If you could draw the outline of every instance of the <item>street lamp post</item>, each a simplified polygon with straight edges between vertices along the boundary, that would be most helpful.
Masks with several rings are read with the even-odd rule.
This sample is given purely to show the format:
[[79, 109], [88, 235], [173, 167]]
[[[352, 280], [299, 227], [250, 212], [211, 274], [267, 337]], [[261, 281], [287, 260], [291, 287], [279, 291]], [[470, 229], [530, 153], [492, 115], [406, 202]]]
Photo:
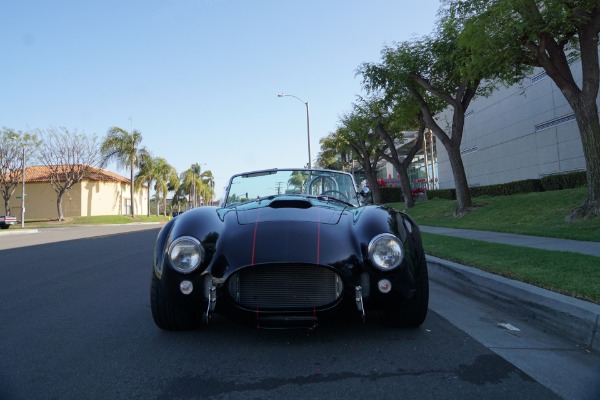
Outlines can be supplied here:
[[[25, 154], [25, 144], [22, 143], [22, 184], [21, 207], [21, 228], [24, 228], [25, 210], [25, 161], [26, 163]], [[13, 140], [17, 140], [17, 138], [15, 137], [8, 137]]]
[[310, 126], [309, 107], [309, 103], [307, 100], [306, 102], [300, 98], [296, 96], [288, 94], [281, 93], [277, 95], [279, 96], [277, 97], [292, 97], [297, 99], [303, 103], [305, 104], [306, 108], [307, 130], [308, 152], [308, 168], [311, 169], [311, 156], [310, 135]]

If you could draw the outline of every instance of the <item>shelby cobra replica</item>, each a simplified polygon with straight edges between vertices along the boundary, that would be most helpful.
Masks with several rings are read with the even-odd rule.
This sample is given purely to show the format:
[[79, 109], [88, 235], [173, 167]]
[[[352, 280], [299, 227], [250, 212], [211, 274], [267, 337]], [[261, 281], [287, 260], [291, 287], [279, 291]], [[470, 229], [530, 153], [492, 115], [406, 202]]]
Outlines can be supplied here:
[[244, 317], [260, 328], [315, 327], [321, 318], [347, 310], [364, 319], [366, 310], [379, 310], [385, 322], [393, 326], [414, 327], [421, 325], [427, 315], [429, 291], [427, 267], [418, 227], [408, 216], [394, 209], [376, 205], [363, 205], [352, 175], [338, 171], [305, 169], [275, 169], [238, 174], [230, 179], [221, 207], [202, 207], [190, 210], [169, 221], [157, 236], [151, 285], [151, 306], [153, 318], [158, 327], [168, 330], [193, 329], [209, 323], [212, 312], [223, 312], [230, 316]]

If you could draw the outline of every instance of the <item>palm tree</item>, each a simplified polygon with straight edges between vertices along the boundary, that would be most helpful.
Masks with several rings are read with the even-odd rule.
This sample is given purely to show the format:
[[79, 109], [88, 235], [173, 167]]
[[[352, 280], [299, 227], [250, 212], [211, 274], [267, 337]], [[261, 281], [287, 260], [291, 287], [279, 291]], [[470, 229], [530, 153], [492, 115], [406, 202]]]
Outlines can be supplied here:
[[[170, 174], [169, 178], [168, 191], [173, 191], [173, 198], [171, 201], [171, 213], [173, 210], [173, 206], [177, 203], [178, 207], [178, 211], [180, 211], [180, 200], [179, 195], [181, 192], [180, 187], [181, 183], [178, 175], [174, 167]], [[165, 210], [166, 208], [166, 203], [165, 204]], [[166, 202], [166, 197], [164, 201]]]
[[299, 171], [295, 171], [291, 176], [289, 179], [287, 183], [288, 187], [288, 189], [291, 188], [292, 192], [295, 193], [303, 193], [305, 189], [305, 187], [307, 183], [307, 178], [303, 173]]
[[192, 185], [193, 207], [198, 207], [198, 202], [199, 194], [201, 191], [202, 184], [201, 175], [201, 168], [200, 164], [196, 163], [191, 165], [192, 179], [191, 183]]
[[184, 211], [185, 210], [187, 203], [186, 192], [185, 187], [180, 184], [179, 180], [178, 179], [177, 185], [178, 187], [173, 189], [174, 193], [173, 198], [171, 202], [171, 207], [177, 206], [177, 211], [181, 213], [181, 208], [184, 207]]
[[181, 176], [181, 186], [185, 188], [185, 191], [189, 194], [190, 198], [191, 207], [193, 208], [197, 206], [198, 202], [199, 193], [202, 192], [202, 188], [204, 185], [201, 178], [201, 174], [202, 174], [200, 165], [196, 163], [197, 164], [192, 164], [190, 168], [184, 172]]
[[204, 194], [205, 199], [208, 199], [207, 203], [212, 206], [212, 202], [214, 195], [214, 185], [215, 187], [214, 176], [210, 170], [206, 170], [200, 175], [202, 183], [205, 187]]
[[181, 174], [180, 196], [186, 193], [189, 195], [189, 203], [192, 208], [197, 207], [199, 202], [199, 198], [201, 197], [206, 200], [206, 204], [212, 204], [212, 200], [214, 197], [214, 177], [211, 171], [209, 170], [202, 172], [200, 164], [192, 164], [190, 168]]
[[173, 181], [178, 179], [177, 173], [175, 169], [163, 158], [160, 157], [155, 160], [156, 162], [156, 169], [155, 167], [156, 175], [156, 186], [155, 184], [156, 192], [157, 214], [158, 216], [159, 212], [159, 195], [162, 195], [163, 205], [163, 215], [167, 216], [166, 215], [166, 201], [167, 195], [169, 191], [169, 187], [173, 185]]
[[142, 136], [141, 132], [137, 130], [133, 130], [129, 132], [121, 128], [115, 126], [110, 128], [101, 146], [101, 150], [104, 160], [103, 165], [114, 160], [119, 168], [128, 168], [130, 172], [131, 218], [135, 218], [134, 205], [134, 170], [139, 164], [140, 157], [139, 153]]
[[[156, 178], [156, 163], [150, 152], [146, 148], [142, 148], [139, 153], [139, 170], [135, 177], [134, 185], [136, 190], [140, 189], [144, 183], [147, 184], [148, 190], [149, 193], [152, 183]], [[148, 192], [147, 200], [147, 216], [150, 216], [150, 196]]]
[[320, 140], [321, 150], [317, 159], [317, 163], [319, 167], [328, 169], [343, 170], [349, 163], [349, 159], [351, 155], [351, 147], [336, 131], [324, 137]]

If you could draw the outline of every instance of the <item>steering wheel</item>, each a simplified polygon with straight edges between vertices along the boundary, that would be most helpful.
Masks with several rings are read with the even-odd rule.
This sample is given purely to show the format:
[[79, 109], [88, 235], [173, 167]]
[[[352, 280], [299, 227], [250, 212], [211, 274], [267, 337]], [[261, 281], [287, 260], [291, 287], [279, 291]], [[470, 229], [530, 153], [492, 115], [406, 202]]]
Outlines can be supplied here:
[[[326, 186], [331, 187], [337, 190], [338, 188], [338, 184], [336, 180], [332, 177], [327, 175], [317, 175], [311, 179], [307, 186], [308, 193], [316, 195], [321, 189], [325, 189]], [[327, 186], [326, 182], [330, 182], [332, 184]]]
[[336, 194], [338, 198], [344, 201], [349, 202], [349, 200], [348, 198], [344, 193], [337, 190], [325, 190], [327, 191], [323, 191], [320, 195], [325, 196], [329, 193], [334, 194]]

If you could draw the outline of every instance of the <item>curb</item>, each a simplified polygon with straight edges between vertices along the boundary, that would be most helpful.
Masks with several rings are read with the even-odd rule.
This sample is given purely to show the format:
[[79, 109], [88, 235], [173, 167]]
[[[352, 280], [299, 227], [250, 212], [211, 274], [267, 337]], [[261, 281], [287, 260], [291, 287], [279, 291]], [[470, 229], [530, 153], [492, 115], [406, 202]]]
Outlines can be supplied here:
[[520, 316], [547, 330], [576, 343], [589, 350], [600, 352], [600, 305], [567, 296], [518, 281], [513, 280], [432, 256], [426, 255], [430, 279], [462, 293], [466, 294]]
[[36, 233], [39, 231], [36, 229], [26, 229], [12, 230], [8, 229], [8, 230], [1, 232], [0, 231], [0, 236], [16, 234], [23, 234]]

